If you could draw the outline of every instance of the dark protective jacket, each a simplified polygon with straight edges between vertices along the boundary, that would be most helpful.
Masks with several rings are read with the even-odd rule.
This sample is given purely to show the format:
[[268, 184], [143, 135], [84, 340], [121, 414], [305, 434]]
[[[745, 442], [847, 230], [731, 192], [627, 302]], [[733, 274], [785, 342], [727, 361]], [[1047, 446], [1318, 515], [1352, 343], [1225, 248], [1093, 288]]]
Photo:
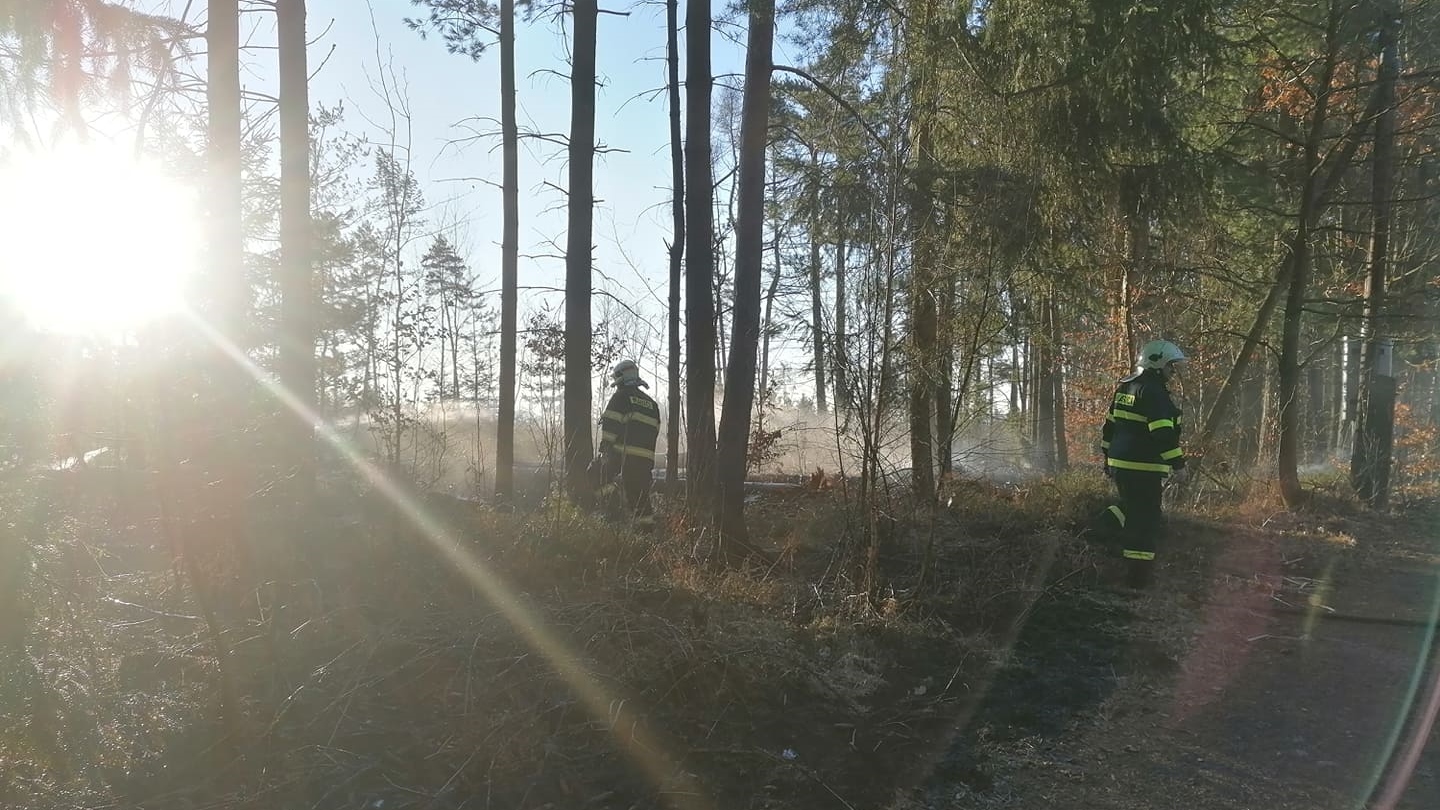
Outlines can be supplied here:
[[645, 462], [653, 466], [660, 424], [660, 414], [658, 404], [635, 383], [618, 387], [608, 403], [601, 420], [600, 452], [604, 455], [617, 457], [633, 464], [636, 460]]
[[1101, 447], [1109, 468], [1166, 474], [1184, 467], [1185, 459], [1180, 443], [1182, 424], [1181, 410], [1172, 402], [1161, 371], [1145, 370], [1122, 379], [1115, 393], [1103, 427]]

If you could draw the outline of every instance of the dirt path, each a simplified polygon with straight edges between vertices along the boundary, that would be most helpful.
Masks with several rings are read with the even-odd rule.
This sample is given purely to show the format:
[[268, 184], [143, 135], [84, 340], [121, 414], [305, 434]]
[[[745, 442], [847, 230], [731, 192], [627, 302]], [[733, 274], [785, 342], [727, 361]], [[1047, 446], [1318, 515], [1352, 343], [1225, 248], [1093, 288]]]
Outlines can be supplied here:
[[[1412, 709], [1437, 671], [1429, 643], [1440, 578], [1425, 526], [1379, 538], [1362, 554], [1316, 540], [1301, 542], [1210, 527], [1210, 554], [1176, 561], [1167, 569], [1159, 595], [1130, 600], [1086, 588], [1056, 595], [1038, 607], [978, 714], [912, 807], [1026, 807], [1349, 810], [1367, 807], [1394, 751], [1403, 743]], [[1440, 808], [1440, 743], [1439, 739], [1424, 751], [1399, 808]], [[1194, 632], [1189, 639], [1167, 638], [1182, 622], [1185, 613]]]

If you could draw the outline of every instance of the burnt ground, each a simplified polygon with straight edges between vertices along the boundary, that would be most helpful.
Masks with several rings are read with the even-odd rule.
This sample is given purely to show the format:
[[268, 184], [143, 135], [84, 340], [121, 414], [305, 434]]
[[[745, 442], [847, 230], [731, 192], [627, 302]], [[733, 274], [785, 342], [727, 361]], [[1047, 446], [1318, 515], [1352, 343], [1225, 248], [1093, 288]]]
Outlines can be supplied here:
[[[1347, 511], [1177, 517], [1155, 589], [1141, 597], [1117, 592], [1072, 530], [1109, 492], [1079, 479], [1020, 490], [974, 484], [944, 516], [880, 550], [871, 600], [856, 577], [854, 519], [826, 493], [775, 494], [751, 515], [779, 554], [772, 565], [734, 571], [696, 561], [701, 543], [676, 530], [640, 538], [562, 509], [520, 517], [442, 501], [431, 508], [458, 529], [445, 539], [408, 534], [370, 499], [335, 498], [308, 580], [291, 587], [295, 619], [261, 624], [239, 609], [219, 622], [242, 698], [233, 727], [217, 721], [217, 645], [154, 523], [109, 510], [87, 522], [74, 504], [35, 531], [34, 628], [25, 669], [32, 686], [0, 680], [0, 807], [213, 808], [616, 808], [927, 810], [998, 807], [1359, 809], [1384, 771], [1406, 719], [1437, 596], [1433, 516], [1383, 518]], [[1427, 751], [1401, 808], [1440, 807], [1440, 751]], [[506, 585], [505, 599], [485, 592], [468, 572], [484, 569]], [[542, 651], [524, 628], [543, 628], [551, 647]]]
[[[1278, 525], [1253, 527], [1186, 521], [1177, 524], [1171, 557], [1154, 592], [1138, 599], [1087, 586], [1049, 594], [1035, 609], [984, 699], [919, 789], [901, 798], [896, 807], [933, 809], [971, 807], [1219, 808], [1304, 808], [1308, 810], [1375, 807], [1393, 751], [1403, 747], [1426, 686], [1438, 673], [1429, 648], [1440, 585], [1434, 521], [1363, 517], [1323, 519], [1285, 516]], [[1440, 742], [1426, 748], [1398, 808], [1440, 807]]]

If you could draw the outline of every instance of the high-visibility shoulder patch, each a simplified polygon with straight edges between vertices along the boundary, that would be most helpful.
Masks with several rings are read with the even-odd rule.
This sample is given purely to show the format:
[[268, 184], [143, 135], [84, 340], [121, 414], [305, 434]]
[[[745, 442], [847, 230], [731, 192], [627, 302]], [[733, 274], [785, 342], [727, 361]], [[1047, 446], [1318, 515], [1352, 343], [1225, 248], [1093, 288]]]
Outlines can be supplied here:
[[1136, 396], [1132, 394], [1123, 392], [1117, 392], [1114, 397], [1114, 401], [1119, 404], [1127, 406], [1133, 406], [1136, 402]]

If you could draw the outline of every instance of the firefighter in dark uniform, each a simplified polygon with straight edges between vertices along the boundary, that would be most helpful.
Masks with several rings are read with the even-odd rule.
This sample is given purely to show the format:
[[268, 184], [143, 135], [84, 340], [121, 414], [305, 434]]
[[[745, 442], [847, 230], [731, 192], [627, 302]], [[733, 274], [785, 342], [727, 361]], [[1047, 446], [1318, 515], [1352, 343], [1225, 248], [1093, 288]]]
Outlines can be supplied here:
[[641, 389], [648, 385], [641, 379], [638, 366], [633, 361], [625, 360], [617, 364], [611, 372], [615, 390], [601, 418], [600, 459], [605, 483], [600, 492], [602, 500], [613, 494], [618, 477], [630, 515], [641, 528], [654, 525], [650, 498], [656, 446], [660, 427], [660, 413], [658, 403]]
[[1186, 358], [1178, 347], [1168, 341], [1154, 339], [1141, 348], [1135, 372], [1120, 381], [1103, 425], [1101, 447], [1105, 460], [1105, 472], [1116, 484], [1119, 502], [1107, 508], [1107, 517], [1118, 529], [1127, 570], [1127, 585], [1141, 590], [1150, 583], [1163, 526], [1162, 495], [1166, 477], [1184, 477], [1185, 457], [1180, 444], [1182, 417], [1167, 388], [1167, 383], [1180, 369]]

